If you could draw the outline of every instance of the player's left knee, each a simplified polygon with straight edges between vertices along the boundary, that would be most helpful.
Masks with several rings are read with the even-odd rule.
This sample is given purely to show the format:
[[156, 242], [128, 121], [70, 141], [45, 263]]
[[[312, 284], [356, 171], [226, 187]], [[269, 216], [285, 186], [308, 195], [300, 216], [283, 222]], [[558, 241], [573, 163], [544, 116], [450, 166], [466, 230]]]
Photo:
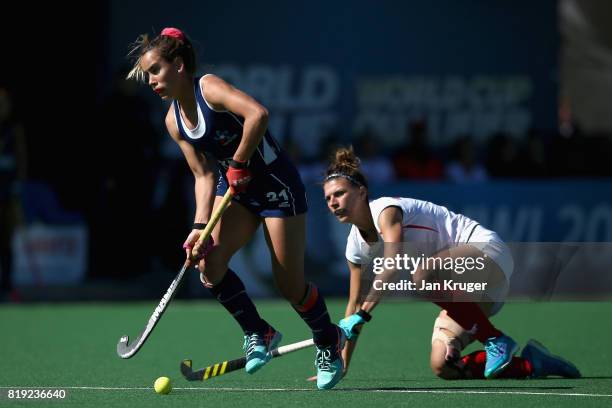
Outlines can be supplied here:
[[436, 376], [440, 378], [449, 380], [458, 378], [456, 370], [452, 370], [447, 364], [444, 357], [444, 353], [440, 353], [436, 355], [432, 354], [430, 362], [430, 367], [432, 371]]
[[443, 355], [441, 359], [435, 358], [434, 359], [433, 355], [430, 361], [430, 367], [433, 373], [437, 376], [441, 378], [444, 378], [444, 360]]
[[440, 378], [449, 380], [463, 378], [463, 372], [455, 362], [460, 358], [461, 352], [472, 340], [468, 332], [451, 319], [448, 316], [443, 310], [434, 323], [434, 330], [432, 336], [432, 348], [430, 361], [430, 365], [433, 373]]

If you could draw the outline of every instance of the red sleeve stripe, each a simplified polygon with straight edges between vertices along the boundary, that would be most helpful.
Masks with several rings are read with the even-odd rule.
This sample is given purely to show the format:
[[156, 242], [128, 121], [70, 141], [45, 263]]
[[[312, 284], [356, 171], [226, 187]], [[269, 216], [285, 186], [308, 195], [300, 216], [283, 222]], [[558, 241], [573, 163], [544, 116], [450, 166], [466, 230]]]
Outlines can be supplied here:
[[416, 225], [412, 224], [402, 225], [403, 230], [404, 229], [410, 228], [417, 229], [422, 229], [431, 231], [435, 232], [439, 232], [437, 230], [426, 226]]

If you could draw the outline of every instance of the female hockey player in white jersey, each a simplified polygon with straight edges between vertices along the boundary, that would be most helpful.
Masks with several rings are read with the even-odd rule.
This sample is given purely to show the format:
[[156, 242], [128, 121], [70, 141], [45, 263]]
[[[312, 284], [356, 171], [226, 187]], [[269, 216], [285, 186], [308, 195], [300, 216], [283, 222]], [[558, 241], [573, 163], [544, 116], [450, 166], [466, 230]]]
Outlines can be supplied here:
[[[350, 293], [345, 317], [339, 324], [349, 340], [343, 351], [346, 371], [356, 344], [355, 340], [362, 325], [371, 319], [370, 314], [380, 300], [380, 295], [372, 296], [373, 288], [362, 288], [362, 265], [372, 261], [370, 250], [377, 244], [396, 243], [395, 253], [401, 243], [424, 244], [433, 249], [432, 256], [454, 259], [480, 259], [484, 266], [479, 273], [476, 267], [471, 281], [484, 281], [491, 287], [478, 302], [462, 297], [458, 290], [446, 288], [436, 291], [425, 291], [427, 298], [442, 308], [434, 324], [431, 355], [431, 368], [437, 376], [447, 379], [470, 378], [523, 378], [556, 375], [575, 378], [580, 376], [578, 369], [570, 363], [549, 353], [541, 344], [532, 339], [524, 349], [520, 357], [512, 357], [518, 350], [518, 344], [491, 324], [488, 317], [498, 312], [508, 291], [508, 283], [514, 267], [511, 251], [495, 232], [487, 229], [468, 217], [451, 212], [447, 208], [428, 202], [409, 198], [383, 197], [369, 202], [367, 181], [359, 169], [359, 160], [351, 149], [339, 148], [323, 182], [324, 195], [329, 209], [339, 222], [353, 224], [347, 240], [346, 255], [350, 272]], [[439, 269], [418, 267], [413, 273], [412, 280], [414, 288], [422, 287], [424, 283], [434, 283], [441, 277]], [[484, 345], [484, 349], [461, 357], [461, 351], [476, 339]]]

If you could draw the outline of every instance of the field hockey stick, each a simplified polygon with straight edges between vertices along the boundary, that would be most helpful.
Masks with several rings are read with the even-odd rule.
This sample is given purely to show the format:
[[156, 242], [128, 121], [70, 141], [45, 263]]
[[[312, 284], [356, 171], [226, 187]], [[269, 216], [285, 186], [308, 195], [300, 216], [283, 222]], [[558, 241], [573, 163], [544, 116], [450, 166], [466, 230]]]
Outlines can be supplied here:
[[[211, 365], [193, 372], [192, 360], [188, 359], [181, 361], [180, 368], [183, 377], [189, 381], [203, 381], [226, 374], [233, 371], [239, 370], [245, 367], [246, 363], [246, 357], [243, 357], [229, 361], [225, 361]], [[272, 358], [279, 357], [289, 353], [313, 346], [314, 344], [312, 339], [302, 341], [279, 347], [270, 352]]]
[[[175, 278], [150, 317], [144, 329], [132, 343], [128, 344], [129, 336], [125, 335], [121, 337], [117, 345], [117, 353], [121, 358], [126, 359], [131, 357], [137, 353], [159, 321], [180, 285], [183, 279], [185, 271], [190, 264], [190, 260], [186, 260], [181, 270]], [[229, 204], [231, 200], [232, 196], [230, 189], [228, 189], [218, 207], [213, 213], [206, 227], [200, 236], [194, 247], [203, 245], [207, 242], [214, 227]]]

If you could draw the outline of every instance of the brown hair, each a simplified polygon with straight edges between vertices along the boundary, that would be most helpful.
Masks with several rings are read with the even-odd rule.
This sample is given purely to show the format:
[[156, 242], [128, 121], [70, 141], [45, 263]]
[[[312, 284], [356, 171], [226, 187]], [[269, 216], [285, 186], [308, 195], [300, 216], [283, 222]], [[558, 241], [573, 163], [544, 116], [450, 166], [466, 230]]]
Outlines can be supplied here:
[[182, 57], [187, 72], [193, 75], [196, 70], [196, 57], [194, 49], [191, 42], [187, 36], [183, 33], [180, 39], [174, 36], [160, 34], [152, 39], [146, 34], [140, 35], [136, 41], [132, 44], [128, 57], [135, 60], [133, 67], [127, 75], [127, 79], [135, 79], [142, 82], [145, 82], [145, 75], [140, 66], [141, 57], [146, 53], [154, 49], [158, 51], [161, 57], [170, 62], [174, 61], [178, 57]]
[[368, 184], [366, 179], [360, 169], [360, 160], [354, 153], [352, 146], [347, 148], [345, 147], [338, 148], [335, 152], [328, 167], [324, 181], [324, 183], [335, 178], [341, 177], [346, 179], [358, 187], [363, 186], [368, 188]]

